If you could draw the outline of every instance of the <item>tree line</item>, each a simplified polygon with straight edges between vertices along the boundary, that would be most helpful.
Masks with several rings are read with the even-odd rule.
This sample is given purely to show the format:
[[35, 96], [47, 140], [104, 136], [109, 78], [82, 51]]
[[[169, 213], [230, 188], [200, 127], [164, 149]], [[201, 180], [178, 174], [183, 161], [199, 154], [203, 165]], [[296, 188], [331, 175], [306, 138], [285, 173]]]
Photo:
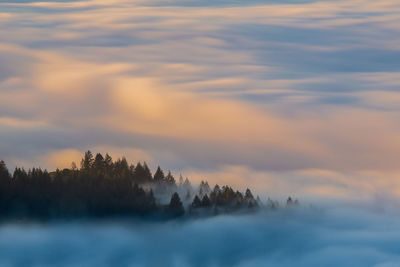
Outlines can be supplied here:
[[108, 153], [104, 156], [100, 153], [93, 155], [91, 151], [86, 151], [83, 157], [79, 169], [74, 162], [70, 168], [49, 172], [40, 168], [34, 168], [27, 170], [16, 167], [13, 173], [9, 172], [4, 161], [0, 161], [0, 218], [73, 218], [96, 217], [125, 216], [151, 216], [172, 217], [194, 214], [205, 211], [211, 214], [247, 209], [256, 209], [261, 203], [260, 199], [254, 196], [249, 188], [243, 193], [234, 190], [230, 187], [215, 185], [212, 190], [207, 181], [202, 181], [199, 187], [194, 189], [189, 180], [180, 176], [177, 182], [170, 171], [165, 175], [163, 170], [159, 166], [153, 176], [150, 169], [146, 163], [129, 164], [124, 157], [114, 161]]

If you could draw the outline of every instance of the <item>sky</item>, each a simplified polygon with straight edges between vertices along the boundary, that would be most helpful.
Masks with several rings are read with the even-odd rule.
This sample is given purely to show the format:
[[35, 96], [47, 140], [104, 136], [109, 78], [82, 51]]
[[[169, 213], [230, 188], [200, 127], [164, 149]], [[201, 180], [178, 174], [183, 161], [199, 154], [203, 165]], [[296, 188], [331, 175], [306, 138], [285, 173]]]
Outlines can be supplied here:
[[145, 161], [154, 169], [158, 165], [196, 181], [207, 179], [212, 183], [229, 184], [239, 188], [252, 187], [259, 194], [278, 197], [288, 196], [358, 199], [378, 198], [382, 195], [396, 197], [400, 194], [400, 134], [400, 25], [400, 5], [397, 0], [298, 1], [258, 0], [148, 0], [38, 1], [32, 0], [6, 1], [0, 1], [0, 156], [12, 170], [17, 165], [27, 168], [37, 166], [50, 169], [69, 167], [72, 160], [78, 162], [84, 151], [108, 152], [115, 158], [125, 155], [130, 162]]

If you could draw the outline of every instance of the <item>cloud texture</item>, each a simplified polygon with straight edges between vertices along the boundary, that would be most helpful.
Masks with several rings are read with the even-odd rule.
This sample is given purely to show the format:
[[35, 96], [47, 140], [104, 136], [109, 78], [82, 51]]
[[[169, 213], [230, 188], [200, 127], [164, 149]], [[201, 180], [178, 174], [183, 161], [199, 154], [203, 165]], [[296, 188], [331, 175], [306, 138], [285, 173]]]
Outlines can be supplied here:
[[400, 147], [399, 93], [400, 61], [399, 31], [400, 7], [394, 0], [304, 1], [153, 1], [98, 0], [94, 1], [3, 1], [0, 6], [0, 157], [11, 165], [40, 165], [47, 168], [64, 167], [86, 149], [109, 151], [118, 156], [125, 154], [132, 160], [146, 159], [153, 167], [158, 164], [199, 178], [204, 175], [212, 181], [228, 180], [239, 185], [252, 183], [267, 195], [275, 192], [270, 187], [277, 186], [283, 194], [359, 197], [372, 196], [381, 190], [397, 196], [400, 189], [398, 182]]

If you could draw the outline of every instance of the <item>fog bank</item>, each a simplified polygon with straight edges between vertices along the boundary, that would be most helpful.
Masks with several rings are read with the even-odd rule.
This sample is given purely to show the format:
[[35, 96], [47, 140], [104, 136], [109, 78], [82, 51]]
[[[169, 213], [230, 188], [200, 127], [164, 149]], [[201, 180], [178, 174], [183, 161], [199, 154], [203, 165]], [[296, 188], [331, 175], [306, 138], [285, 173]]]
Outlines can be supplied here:
[[175, 266], [400, 266], [400, 249], [398, 242], [400, 235], [400, 217], [392, 212], [379, 209], [359, 206], [342, 207], [283, 209], [274, 212], [270, 211], [251, 215], [222, 216], [186, 221], [172, 221], [165, 223], [131, 222], [49, 224], [13, 224], [3, 225], [0, 229], [0, 266]]

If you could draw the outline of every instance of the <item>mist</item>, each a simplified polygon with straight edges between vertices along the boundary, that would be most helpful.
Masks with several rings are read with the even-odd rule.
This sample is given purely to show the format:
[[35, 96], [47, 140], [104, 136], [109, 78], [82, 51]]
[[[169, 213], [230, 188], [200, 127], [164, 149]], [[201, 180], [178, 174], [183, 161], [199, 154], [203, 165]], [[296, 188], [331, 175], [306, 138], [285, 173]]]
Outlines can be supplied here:
[[400, 138], [400, 0], [390, 0], [49, 0], [0, 0], [0, 266], [175, 266], [179, 267], [248, 266], [306, 267], [335, 266], [400, 266]]
[[53, 223], [49, 224], [16, 223], [0, 226], [0, 266], [157, 266], [398, 266], [400, 262], [400, 249], [398, 242], [400, 235], [400, 217], [392, 211], [379, 208], [375, 205], [340, 204], [321, 207], [311, 207], [304, 205], [297, 208], [281, 208], [277, 211], [263, 210], [256, 214], [240, 215], [224, 215], [200, 219], [174, 220], [167, 222], [127, 221]]

